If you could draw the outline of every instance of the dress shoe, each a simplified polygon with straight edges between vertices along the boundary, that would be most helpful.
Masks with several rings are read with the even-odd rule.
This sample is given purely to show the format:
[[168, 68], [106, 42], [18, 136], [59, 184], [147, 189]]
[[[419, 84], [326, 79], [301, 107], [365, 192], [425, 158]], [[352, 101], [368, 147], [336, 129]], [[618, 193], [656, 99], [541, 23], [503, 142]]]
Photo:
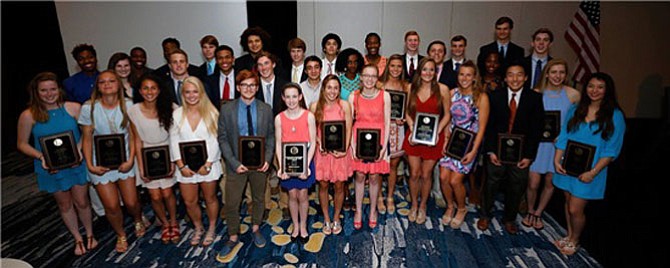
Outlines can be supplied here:
[[517, 234], [518, 230], [518, 227], [517, 227], [515, 222], [506, 222], [504, 225], [505, 230], [509, 233], [515, 235], [513, 234]]
[[477, 223], [477, 228], [482, 231], [484, 231], [488, 229], [490, 221], [488, 218], [480, 218]]

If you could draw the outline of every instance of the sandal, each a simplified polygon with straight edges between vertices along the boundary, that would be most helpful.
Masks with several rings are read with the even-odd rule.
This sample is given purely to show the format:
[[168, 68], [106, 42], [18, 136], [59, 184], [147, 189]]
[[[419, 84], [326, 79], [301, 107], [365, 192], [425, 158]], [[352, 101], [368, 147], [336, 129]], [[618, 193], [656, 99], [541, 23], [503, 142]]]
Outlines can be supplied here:
[[169, 226], [171, 234], [171, 238], [169, 239], [173, 242], [171, 243], [178, 243], [181, 237], [180, 236], [180, 229], [178, 224], [174, 224], [176, 225]]
[[331, 228], [332, 223], [328, 222], [325, 222], [325, 223], [322, 229], [322, 233], [326, 234], [324, 235], [328, 235], [332, 234], [332, 226]]
[[415, 222], [417, 217], [417, 208], [412, 207], [410, 210], [409, 215], [408, 213], [408, 218], [409, 222]]
[[122, 253], [126, 252], [128, 247], [127, 238], [124, 236], [117, 236], [117, 240], [115, 249], [117, 253]]
[[210, 245], [214, 242], [215, 238], [215, 233], [213, 230], [212, 232], [208, 231], [205, 236], [204, 240], [202, 242], [202, 246], [205, 247], [209, 246]]
[[535, 219], [535, 221], [533, 225], [533, 229], [534, 228], [539, 231], [540, 229], [541, 231], [544, 227], [543, 220], [542, 222], [541, 214], [539, 215], [534, 215]]
[[165, 244], [169, 243], [172, 237], [171, 228], [168, 226], [166, 225], [162, 228], [161, 233], [161, 239], [163, 243], [164, 244]]
[[96, 248], [98, 245], [98, 241], [91, 235], [92, 236], [87, 236], [87, 248], [89, 251]]
[[134, 223], [135, 233], [138, 238], [143, 237], [146, 231], [146, 228], [143, 222], [141, 221], [137, 221]]
[[386, 206], [387, 208], [387, 212], [390, 214], [394, 214], [396, 209], [393, 198], [387, 198], [387, 202]]
[[419, 224], [424, 224], [426, 221], [426, 211], [420, 209], [416, 218], [416, 223]]
[[526, 227], [531, 228], [534, 226], [536, 220], [535, 217], [537, 217], [533, 214], [529, 212], [529, 214], [528, 212], [522, 221], [521, 220], [522, 225]]
[[75, 240], [74, 254], [77, 256], [81, 256], [85, 254], [86, 252], [86, 248], [85, 248], [82, 240]]
[[450, 224], [453, 219], [454, 210], [454, 206], [448, 206], [447, 209], [441, 219], [442, 224], [445, 225], [445, 226]]
[[460, 229], [460, 228], [462, 224], [463, 223], [468, 211], [467, 212], [467, 207], [462, 208], [464, 209], [457, 209], [457, 212], [455, 216], [452, 220], [450, 224], [450, 227], [453, 229]]
[[204, 230], [202, 229], [196, 229], [194, 232], [193, 236], [191, 237], [190, 244], [192, 246], [198, 246], [199, 244], [203, 234], [204, 234]]
[[379, 212], [379, 213], [383, 215], [387, 213], [386, 212], [387, 209], [384, 203], [384, 199], [380, 196], [377, 200], [377, 209]]
[[553, 242], [553, 243], [557, 248], [560, 252], [562, 249], [567, 243], [569, 241], [567, 237], [563, 237], [563, 238], [558, 239]]
[[342, 229], [341, 223], [338, 221], [336, 221], [332, 223], [332, 234], [337, 235], [341, 233]]
[[580, 247], [580, 245], [572, 242], [571, 241], [567, 241], [565, 245], [560, 249], [561, 253], [567, 256], [571, 256], [572, 255], [578, 251]]
[[[357, 222], [356, 218], [355, 220], [356, 216], [354, 216], [354, 220], [353, 223], [354, 227], [356, 230], [360, 230], [362, 227], [362, 219], [358, 220]], [[360, 217], [362, 218], [362, 214]], [[358, 214], [357, 212], [356, 214]]]

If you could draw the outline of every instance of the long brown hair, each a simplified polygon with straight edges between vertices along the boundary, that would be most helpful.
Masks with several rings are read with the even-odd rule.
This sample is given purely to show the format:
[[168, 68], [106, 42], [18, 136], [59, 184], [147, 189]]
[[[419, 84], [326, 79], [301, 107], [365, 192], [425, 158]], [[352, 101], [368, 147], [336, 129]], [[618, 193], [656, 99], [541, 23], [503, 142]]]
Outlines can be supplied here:
[[57, 102], [59, 106], [63, 103], [65, 98], [65, 94], [62, 88], [58, 82], [58, 78], [56, 74], [52, 72], [41, 72], [34, 77], [28, 84], [27, 89], [30, 98], [28, 103], [29, 109], [32, 115], [34, 120], [41, 123], [45, 122], [49, 120], [49, 116], [46, 108], [39, 97], [39, 83], [46, 81], [53, 81], [57, 84], [59, 92], [59, 96]]
[[129, 119], [127, 114], [125, 101], [131, 101], [125, 98], [124, 95], [123, 85], [119, 76], [112, 70], [106, 70], [101, 72], [96, 79], [92, 92], [91, 98], [84, 103], [90, 105], [90, 111], [91, 125], [95, 130], [95, 119], [93, 115], [94, 113], [95, 103], [99, 101], [102, 97], [102, 93], [99, 92], [99, 88], [98, 84], [103, 74], [108, 73], [114, 76], [119, 86], [117, 92], [117, 97], [119, 101], [119, 104], [123, 117], [120, 127], [124, 129], [128, 127]]
[[[477, 104], [480, 97], [484, 90], [481, 80], [479, 72], [479, 70], [475, 64], [472, 60], [466, 60], [459, 68], [463, 68], [465, 67], [470, 68], [474, 70], [474, 75], [472, 83], [472, 90], [473, 104]], [[460, 83], [458, 83], [458, 87], [461, 88]], [[460, 73], [460, 69], [459, 70]]]
[[[321, 85], [319, 98], [317, 102], [316, 108], [314, 113], [317, 125], [317, 129], [321, 128], [324, 121], [324, 109], [327, 102], [326, 95], [326, 86], [329, 81], [333, 80], [337, 82], [338, 86], [341, 91], [341, 83], [338, 77], [334, 74], [330, 74], [323, 78], [322, 85]], [[340, 91], [338, 91], [338, 95], [335, 101], [335, 103], [340, 106], [341, 114], [343, 110], [340, 103]]]
[[577, 130], [582, 122], [586, 122], [586, 118], [591, 101], [591, 99], [587, 93], [589, 82], [593, 79], [599, 80], [605, 82], [605, 93], [602, 100], [601, 100], [599, 109], [596, 114], [596, 119], [592, 123], [598, 124], [598, 128], [592, 134], [601, 133], [602, 140], [608, 140], [614, 131], [613, 115], [615, 110], [623, 112], [620, 107], [617, 100], [614, 82], [611, 76], [605, 73], [599, 72], [594, 74], [586, 81], [590, 81], [585, 84], [581, 93], [582, 97], [578, 103], [575, 112], [568, 122], [567, 127], [568, 132], [573, 132]]
[[[392, 54], [387, 60], [386, 64], [385, 69], [379, 80], [380, 82], [385, 83], [391, 78], [391, 75], [389, 69], [391, 61], [396, 60], [400, 60], [401, 62], [404, 60], [403, 56], [402, 56], [398, 54]], [[405, 83], [405, 73], [401, 72], [399, 79], [404, 86]]]
[[[408, 102], [408, 114], [413, 117], [416, 113], [416, 109], [418, 96], [418, 92], [423, 82], [420, 73], [414, 76], [411, 84]], [[440, 112], [440, 115], [442, 115], [442, 96], [441, 96], [439, 83], [437, 81], [437, 75], [435, 74], [430, 83], [431, 92], [431, 96], [436, 94], [438, 108]], [[434, 67], [436, 66], [435, 62], [432, 58], [425, 57], [420, 61], [418, 66], [417, 71], [421, 72], [427, 63], [433, 63]]]

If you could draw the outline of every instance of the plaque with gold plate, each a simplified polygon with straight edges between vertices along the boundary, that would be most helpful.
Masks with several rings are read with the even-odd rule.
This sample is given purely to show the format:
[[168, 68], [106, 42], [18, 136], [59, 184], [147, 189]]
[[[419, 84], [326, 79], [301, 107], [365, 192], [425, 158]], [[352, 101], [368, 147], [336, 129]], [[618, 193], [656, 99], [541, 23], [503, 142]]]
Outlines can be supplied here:
[[545, 111], [544, 117], [544, 121], [541, 139], [542, 142], [553, 142], [558, 135], [560, 131], [560, 125], [561, 111]]
[[407, 93], [393, 90], [387, 90], [385, 91], [389, 93], [391, 100], [391, 119], [404, 119], [405, 115], [405, 110], [407, 97]]
[[208, 157], [206, 141], [202, 140], [198, 141], [184, 142], [180, 142], [179, 145], [181, 159], [184, 165], [188, 165], [188, 168], [196, 173], [203, 165], [205, 165]]
[[141, 149], [143, 163], [144, 177], [153, 180], [165, 178], [169, 176], [171, 171], [171, 165], [169, 149], [169, 145], [163, 145], [165, 146], [147, 147]]
[[94, 138], [96, 161], [96, 165], [106, 167], [112, 170], [118, 169], [121, 164], [126, 161], [126, 157], [125, 134], [109, 134], [107, 135], [95, 135]]
[[412, 142], [415, 143], [431, 146], [435, 146], [437, 142], [438, 127], [439, 119], [439, 115], [435, 114], [423, 113], [417, 113], [414, 121], [414, 125], [412, 135]]
[[74, 137], [73, 131], [68, 131], [40, 137], [39, 141], [47, 166], [51, 169], [57, 170], [70, 167], [76, 164], [80, 161], [80, 155]]
[[357, 140], [356, 149], [355, 153], [357, 158], [362, 160], [369, 161], [374, 161], [379, 158], [380, 148], [380, 129], [357, 129], [356, 134]]
[[445, 154], [446, 155], [457, 160], [461, 160], [471, 149], [475, 138], [475, 133], [460, 127], [454, 127], [450, 135]]
[[346, 150], [345, 145], [346, 141], [345, 134], [346, 134], [345, 127], [345, 121], [341, 120], [339, 121], [327, 121], [323, 122], [321, 132], [321, 143], [324, 150], [328, 152], [345, 152]]
[[238, 160], [246, 167], [250, 170], [254, 170], [259, 169], [264, 165], [265, 159], [265, 137], [257, 136], [243, 136], [238, 138], [238, 149], [239, 155]]
[[284, 173], [291, 177], [297, 177], [303, 174], [306, 174], [307, 166], [308, 143], [292, 142], [282, 143], [282, 166]]
[[583, 173], [590, 170], [593, 164], [596, 147], [591, 145], [571, 140], [568, 140], [564, 154], [563, 161], [562, 165], [568, 175], [575, 177], [579, 177]]
[[498, 133], [498, 147], [497, 156], [500, 162], [504, 164], [517, 164], [522, 158], [522, 154], [524, 142], [524, 135], [516, 134]]

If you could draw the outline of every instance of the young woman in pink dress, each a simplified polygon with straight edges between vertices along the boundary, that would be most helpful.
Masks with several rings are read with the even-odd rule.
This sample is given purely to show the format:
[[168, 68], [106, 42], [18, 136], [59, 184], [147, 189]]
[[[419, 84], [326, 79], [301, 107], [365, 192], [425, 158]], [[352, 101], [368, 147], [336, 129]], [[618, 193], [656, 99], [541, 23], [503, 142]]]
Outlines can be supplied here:
[[[362, 89], [349, 96], [349, 102], [352, 107], [355, 121], [352, 129], [353, 140], [351, 146], [353, 159], [350, 164], [356, 173], [355, 180], [355, 191], [356, 211], [354, 217], [354, 228], [359, 230], [362, 226], [362, 203], [364, 194], [366, 174], [369, 175], [369, 197], [370, 201], [369, 227], [374, 229], [377, 225], [377, 218], [376, 201], [380, 188], [381, 174], [388, 174], [390, 166], [387, 150], [389, 135], [391, 106], [390, 108], [390, 95], [386, 92], [377, 88], [378, 74], [377, 66], [371, 65], [367, 65], [363, 68], [361, 76], [362, 83]], [[357, 129], [376, 129], [380, 131], [380, 149], [378, 158], [373, 161], [364, 161], [356, 157], [357, 133]]]

